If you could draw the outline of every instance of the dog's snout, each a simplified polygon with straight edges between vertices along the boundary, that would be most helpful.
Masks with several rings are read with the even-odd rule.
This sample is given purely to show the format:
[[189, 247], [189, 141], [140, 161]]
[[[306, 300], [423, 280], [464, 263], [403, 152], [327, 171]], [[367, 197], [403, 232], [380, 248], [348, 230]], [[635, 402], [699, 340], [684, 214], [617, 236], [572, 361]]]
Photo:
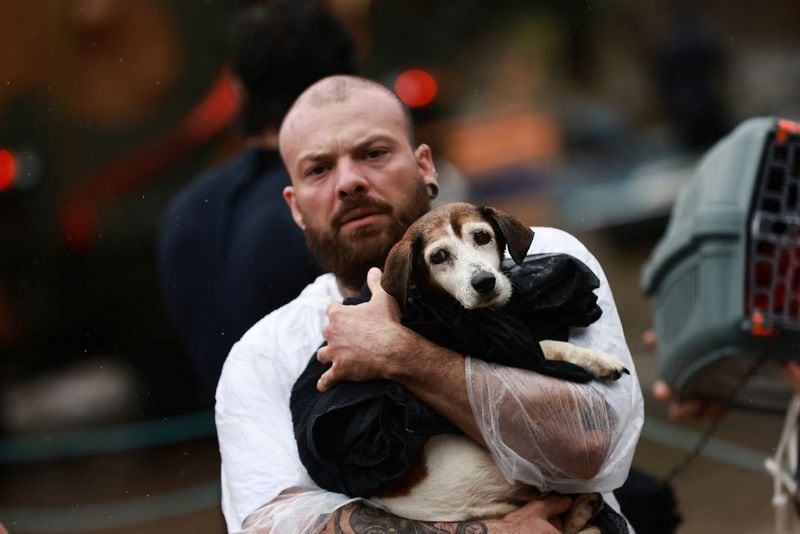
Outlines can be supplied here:
[[496, 282], [496, 278], [492, 273], [485, 271], [479, 271], [472, 276], [471, 283], [472, 287], [480, 294], [484, 294], [488, 293], [494, 289]]

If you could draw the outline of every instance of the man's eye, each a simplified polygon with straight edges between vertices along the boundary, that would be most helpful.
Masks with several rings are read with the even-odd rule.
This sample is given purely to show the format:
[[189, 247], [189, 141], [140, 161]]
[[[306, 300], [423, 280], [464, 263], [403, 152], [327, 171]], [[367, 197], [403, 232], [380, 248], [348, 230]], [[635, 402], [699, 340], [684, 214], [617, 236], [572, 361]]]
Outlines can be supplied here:
[[366, 154], [366, 158], [369, 159], [377, 159], [381, 157], [387, 153], [388, 151], [384, 149], [375, 149], [368, 151]]
[[326, 172], [326, 167], [321, 165], [316, 166], [312, 167], [306, 171], [305, 175], [311, 177], [316, 177], [320, 176]]
[[440, 249], [430, 254], [430, 260], [432, 264], [440, 264], [446, 262], [449, 257], [449, 253], [444, 250]]
[[490, 233], [485, 231], [478, 231], [473, 234], [474, 242], [478, 245], [483, 245], [487, 244], [491, 241], [492, 237]]

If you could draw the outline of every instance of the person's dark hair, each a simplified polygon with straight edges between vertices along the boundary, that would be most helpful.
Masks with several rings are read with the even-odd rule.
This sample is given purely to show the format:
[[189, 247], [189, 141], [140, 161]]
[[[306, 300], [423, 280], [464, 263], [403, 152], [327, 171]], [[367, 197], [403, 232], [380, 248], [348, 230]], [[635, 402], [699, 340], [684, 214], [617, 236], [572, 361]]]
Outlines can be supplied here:
[[314, 0], [270, 0], [247, 7], [236, 15], [232, 23], [231, 50], [230, 60], [234, 75], [240, 79], [245, 89], [238, 122], [245, 135], [261, 134], [268, 126], [278, 127], [286, 113], [298, 95], [311, 84], [324, 77], [335, 74], [354, 74], [356, 66], [356, 49], [351, 37], [341, 23]]

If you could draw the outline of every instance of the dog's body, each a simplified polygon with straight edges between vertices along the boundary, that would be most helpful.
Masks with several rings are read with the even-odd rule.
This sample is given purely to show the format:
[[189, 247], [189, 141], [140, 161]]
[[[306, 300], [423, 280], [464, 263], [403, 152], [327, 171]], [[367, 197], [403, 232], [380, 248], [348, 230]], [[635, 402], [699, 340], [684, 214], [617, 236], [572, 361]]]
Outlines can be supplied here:
[[[403, 305], [409, 285], [414, 285], [419, 292], [437, 291], [449, 294], [466, 309], [503, 307], [511, 296], [513, 287], [500, 268], [506, 244], [515, 263], [521, 263], [527, 253], [534, 233], [517, 220], [491, 208], [477, 208], [469, 204], [449, 204], [428, 213], [413, 224], [389, 253], [381, 285]], [[461, 520], [503, 516], [539, 493], [527, 485], [507, 481], [487, 451], [464, 436], [446, 434], [431, 438], [425, 446], [422, 466], [417, 470], [414, 482], [400, 492], [382, 494], [372, 499], [398, 515], [419, 520]], [[564, 342], [547, 340], [540, 343], [546, 359], [567, 361], [581, 367], [596, 379], [616, 379], [628, 371], [617, 360], [597, 351], [581, 348]], [[599, 496], [589, 495], [578, 499], [564, 526], [566, 532], [594, 532], [583, 528], [597, 509]]]

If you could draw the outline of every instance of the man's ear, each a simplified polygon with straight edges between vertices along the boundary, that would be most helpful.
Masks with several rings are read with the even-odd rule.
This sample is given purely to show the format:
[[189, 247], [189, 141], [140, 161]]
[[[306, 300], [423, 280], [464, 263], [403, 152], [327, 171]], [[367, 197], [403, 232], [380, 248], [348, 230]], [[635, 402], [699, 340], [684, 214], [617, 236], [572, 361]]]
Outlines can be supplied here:
[[483, 216], [496, 224], [499, 228], [506, 243], [510, 254], [512, 258], [518, 265], [523, 262], [527, 254], [534, 236], [534, 232], [530, 228], [514, 217], [494, 208], [488, 207], [482, 207], [478, 209]]
[[302, 214], [298, 208], [293, 186], [286, 186], [283, 190], [283, 197], [290, 209], [294, 220], [299, 227], [303, 230], [305, 230], [305, 225]]
[[423, 143], [418, 146], [414, 153], [418, 167], [425, 183], [432, 183], [438, 185], [438, 174], [436, 171], [430, 147]]

